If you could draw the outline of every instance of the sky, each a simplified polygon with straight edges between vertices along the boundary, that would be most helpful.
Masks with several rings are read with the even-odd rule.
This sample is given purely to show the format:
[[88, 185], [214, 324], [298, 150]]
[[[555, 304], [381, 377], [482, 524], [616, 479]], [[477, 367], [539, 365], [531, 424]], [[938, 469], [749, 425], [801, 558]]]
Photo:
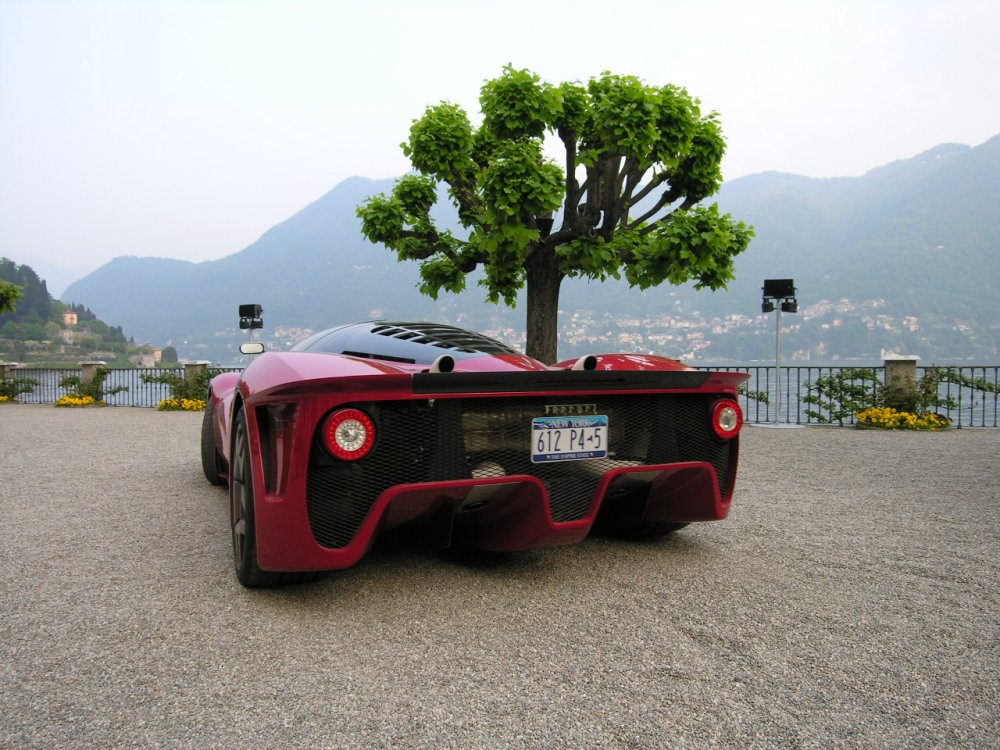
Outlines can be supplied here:
[[729, 147], [722, 167], [726, 180], [772, 169], [815, 177], [854, 176], [945, 142], [977, 146], [1000, 132], [1000, 0], [633, 0], [629, 3], [551, 0], [350, 0], [0, 0], [0, 255], [34, 268], [57, 297], [64, 287], [121, 254], [205, 261], [236, 253], [350, 176], [397, 177], [410, 167], [398, 146], [427, 106], [445, 100], [461, 104], [476, 121], [480, 86], [508, 64], [532, 70], [548, 82], [587, 81], [604, 70], [639, 76], [651, 85], [682, 85], [709, 111], [718, 110]]

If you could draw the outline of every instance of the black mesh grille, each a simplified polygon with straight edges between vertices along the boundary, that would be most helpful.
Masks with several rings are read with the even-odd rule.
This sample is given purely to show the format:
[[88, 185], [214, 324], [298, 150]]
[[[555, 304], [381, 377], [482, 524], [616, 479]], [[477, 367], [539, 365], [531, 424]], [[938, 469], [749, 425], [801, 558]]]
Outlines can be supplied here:
[[[616, 467], [706, 460], [716, 468], [721, 489], [728, 485], [729, 446], [717, 441], [711, 433], [709, 407], [717, 397], [709, 395], [645, 394], [608, 396], [597, 394], [590, 396], [506, 398], [502, 399], [466, 398], [360, 404], [376, 421], [380, 438], [370, 458], [352, 464], [330, 458], [316, 442], [310, 460], [307, 503], [313, 534], [321, 545], [333, 548], [344, 547], [352, 539], [377, 496], [396, 484], [524, 474], [536, 476], [547, 487], [554, 521], [571, 521], [585, 517], [602, 474]], [[531, 418], [547, 415], [545, 407], [566, 407], [571, 413], [582, 404], [587, 412], [609, 416], [608, 458], [533, 464], [530, 459]]]

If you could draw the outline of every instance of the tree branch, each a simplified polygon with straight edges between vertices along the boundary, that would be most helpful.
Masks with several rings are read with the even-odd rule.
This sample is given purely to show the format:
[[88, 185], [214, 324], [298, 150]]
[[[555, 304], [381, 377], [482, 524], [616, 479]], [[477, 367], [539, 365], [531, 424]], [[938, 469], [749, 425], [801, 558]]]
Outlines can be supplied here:
[[641, 178], [640, 161], [635, 157], [628, 157], [619, 176], [616, 189], [615, 222], [616, 226], [619, 222], [628, 223], [628, 215], [631, 204], [630, 198]]
[[628, 224], [628, 229], [634, 229], [649, 219], [661, 210], [668, 202], [668, 191], [664, 191], [664, 192], [653, 207], [643, 215]]
[[564, 203], [564, 213], [567, 218], [571, 211], [575, 214], [580, 197], [580, 187], [576, 178], [577, 158], [577, 141], [575, 131], [569, 128], [559, 128], [559, 136], [565, 147], [565, 163], [566, 195]]
[[[686, 211], [698, 203], [699, 199], [688, 197], [680, 205], [656, 221], [648, 225], [640, 231], [640, 236], [644, 236], [666, 224], [675, 214]], [[659, 202], [661, 204], [657, 210], [664, 204], [671, 201], [671, 196], [670, 191], [665, 191]], [[642, 222], [654, 211], [630, 225], [630, 229]]]
[[659, 186], [668, 179], [670, 173], [666, 170], [655, 175], [631, 200], [628, 205], [629, 208], [640, 202]]

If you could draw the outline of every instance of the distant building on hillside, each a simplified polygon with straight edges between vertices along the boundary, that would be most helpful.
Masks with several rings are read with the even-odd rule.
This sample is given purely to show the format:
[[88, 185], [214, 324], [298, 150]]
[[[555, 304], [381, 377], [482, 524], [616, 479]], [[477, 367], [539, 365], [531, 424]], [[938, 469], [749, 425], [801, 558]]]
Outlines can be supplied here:
[[142, 353], [131, 355], [128, 360], [137, 367], [142, 368], [153, 368], [160, 360], [160, 351], [158, 350], [152, 353]]
[[68, 326], [76, 326], [78, 323], [78, 313], [70, 311], [64, 311], [63, 314], [63, 325]]

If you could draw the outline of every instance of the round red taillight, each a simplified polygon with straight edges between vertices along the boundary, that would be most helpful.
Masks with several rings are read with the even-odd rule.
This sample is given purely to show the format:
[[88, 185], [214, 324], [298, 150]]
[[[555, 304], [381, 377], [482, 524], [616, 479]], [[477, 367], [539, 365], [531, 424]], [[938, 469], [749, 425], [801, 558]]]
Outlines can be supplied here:
[[743, 421], [743, 416], [739, 404], [733, 399], [721, 399], [713, 405], [711, 421], [714, 432], [720, 439], [730, 439], [739, 434]]
[[357, 409], [348, 408], [336, 411], [327, 418], [323, 430], [324, 443], [333, 456], [346, 461], [358, 460], [370, 452], [375, 443], [376, 433], [374, 422], [367, 414]]

